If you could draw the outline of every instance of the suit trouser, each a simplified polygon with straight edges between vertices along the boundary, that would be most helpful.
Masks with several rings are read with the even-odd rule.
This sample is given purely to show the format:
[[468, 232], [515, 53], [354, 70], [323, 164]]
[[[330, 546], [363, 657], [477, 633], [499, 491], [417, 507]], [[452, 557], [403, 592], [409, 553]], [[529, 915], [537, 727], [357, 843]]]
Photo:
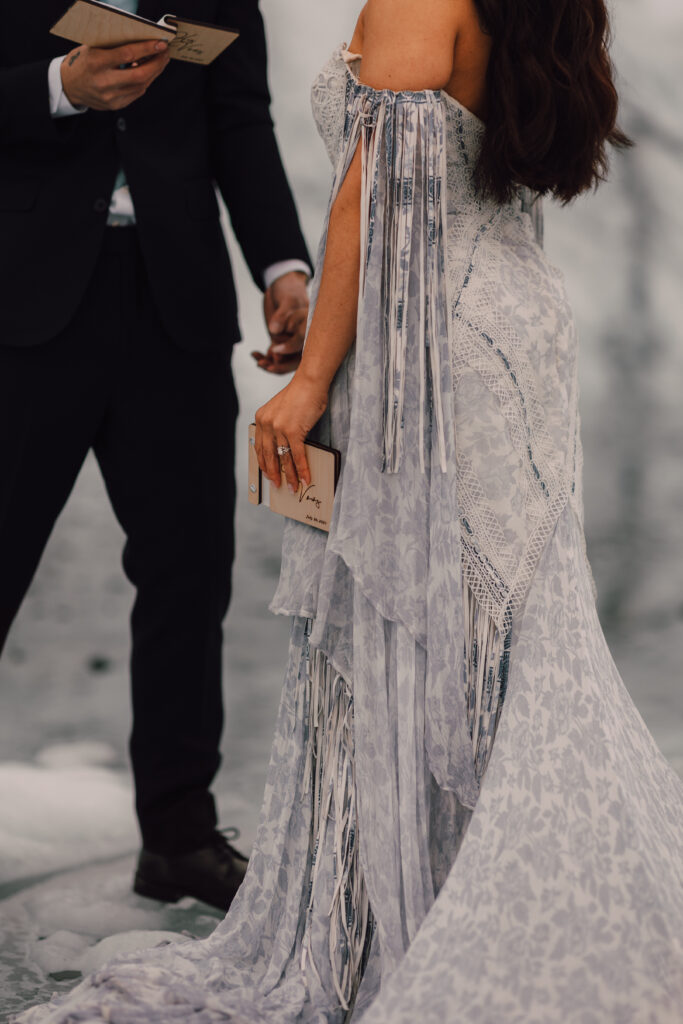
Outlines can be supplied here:
[[238, 406], [227, 352], [185, 352], [168, 337], [152, 302], [134, 228], [110, 228], [85, 297], [69, 328], [45, 344], [29, 348], [0, 347], [0, 650], [33, 576], [56, 519], [64, 505], [89, 449], [94, 449], [115, 513], [127, 536], [122, 564], [137, 593], [132, 615], [132, 676], [133, 726], [130, 747], [136, 787], [136, 803], [144, 844], [156, 852], [183, 852], [202, 845], [216, 824], [215, 804], [208, 789], [220, 763], [219, 746], [223, 717], [221, 686], [222, 622], [229, 603], [234, 541], [234, 429]]

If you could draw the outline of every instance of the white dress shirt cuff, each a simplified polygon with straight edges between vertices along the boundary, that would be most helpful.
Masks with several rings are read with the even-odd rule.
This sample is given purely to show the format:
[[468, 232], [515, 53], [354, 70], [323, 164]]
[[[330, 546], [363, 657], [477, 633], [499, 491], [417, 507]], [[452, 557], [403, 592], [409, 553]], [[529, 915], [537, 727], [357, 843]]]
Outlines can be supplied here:
[[49, 65], [48, 74], [50, 113], [53, 118], [61, 118], [86, 112], [87, 107], [75, 107], [68, 99], [64, 91], [61, 76], [61, 66], [65, 56], [54, 58]]
[[262, 274], [266, 291], [280, 277], [291, 272], [303, 272], [309, 279], [311, 276], [311, 269], [306, 263], [300, 260], [286, 260], [274, 264], [267, 268]]

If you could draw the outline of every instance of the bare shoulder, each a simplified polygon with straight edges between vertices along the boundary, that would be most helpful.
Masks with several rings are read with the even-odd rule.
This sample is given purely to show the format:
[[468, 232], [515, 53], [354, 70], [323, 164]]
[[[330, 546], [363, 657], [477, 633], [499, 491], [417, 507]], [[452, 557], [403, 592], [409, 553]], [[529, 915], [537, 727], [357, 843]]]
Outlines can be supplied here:
[[362, 13], [357, 31], [362, 34], [362, 50], [361, 79], [374, 88], [401, 90], [441, 89], [445, 86], [452, 74], [456, 41], [460, 27], [472, 4], [472, 0], [368, 0]]

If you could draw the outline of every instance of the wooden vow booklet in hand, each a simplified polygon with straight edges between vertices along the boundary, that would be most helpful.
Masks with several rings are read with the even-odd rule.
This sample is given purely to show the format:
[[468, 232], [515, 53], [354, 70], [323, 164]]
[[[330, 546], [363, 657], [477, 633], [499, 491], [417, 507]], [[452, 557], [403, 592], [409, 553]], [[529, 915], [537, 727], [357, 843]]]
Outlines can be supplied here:
[[187, 20], [168, 14], [155, 22], [119, 9], [98, 0], [76, 0], [52, 28], [50, 33], [73, 42], [94, 47], [109, 48], [127, 44], [158, 39], [168, 42], [170, 58], [203, 65], [209, 64], [227, 48], [239, 35], [237, 31]]
[[[311, 483], [307, 488], [301, 481], [295, 494], [288, 489], [284, 473], [280, 488], [270, 487], [269, 507], [272, 511], [319, 529], [329, 532], [335, 492], [341, 465], [341, 454], [338, 450], [312, 442], [306, 442], [305, 451], [311, 475]], [[252, 424], [249, 428], [249, 445], [248, 466], [249, 500], [251, 504], [258, 505], [263, 503], [263, 476], [259, 467], [255, 447], [256, 426]]]

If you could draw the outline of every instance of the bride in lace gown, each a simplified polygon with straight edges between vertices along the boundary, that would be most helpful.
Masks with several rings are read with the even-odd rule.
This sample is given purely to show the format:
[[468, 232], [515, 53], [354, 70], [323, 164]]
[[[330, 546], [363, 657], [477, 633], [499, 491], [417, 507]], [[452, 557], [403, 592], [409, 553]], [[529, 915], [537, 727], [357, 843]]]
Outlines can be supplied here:
[[[245, 882], [227, 918], [210, 938], [123, 956], [82, 983], [64, 999], [22, 1014], [21, 1022], [41, 1022], [338, 1024], [352, 1018], [367, 1024], [675, 1024], [683, 1006], [683, 786], [657, 749], [620, 680], [599, 625], [583, 539], [575, 332], [561, 277], [542, 253], [538, 190], [568, 198], [597, 180], [607, 138], [618, 143], [602, 0], [569, 0], [544, 13], [522, 0], [511, 14], [503, 1], [410, 0], [369, 0], [350, 48], [339, 47], [313, 86], [313, 112], [336, 172], [314, 291], [318, 298], [301, 370], [258, 415], [260, 459], [270, 476], [281, 479], [274, 446], [289, 448], [282, 465], [291, 483], [307, 479], [300, 443], [317, 418], [316, 436], [342, 450], [343, 467], [330, 534], [288, 523], [274, 612], [293, 616], [290, 651], [259, 831]], [[542, 126], [564, 116], [544, 150]], [[525, 51], [536, 31], [548, 52]], [[588, 166], [571, 149], [592, 144]], [[520, 114], [519, 133], [510, 135], [510, 111]], [[513, 68], [510, 93], [495, 91]]]

